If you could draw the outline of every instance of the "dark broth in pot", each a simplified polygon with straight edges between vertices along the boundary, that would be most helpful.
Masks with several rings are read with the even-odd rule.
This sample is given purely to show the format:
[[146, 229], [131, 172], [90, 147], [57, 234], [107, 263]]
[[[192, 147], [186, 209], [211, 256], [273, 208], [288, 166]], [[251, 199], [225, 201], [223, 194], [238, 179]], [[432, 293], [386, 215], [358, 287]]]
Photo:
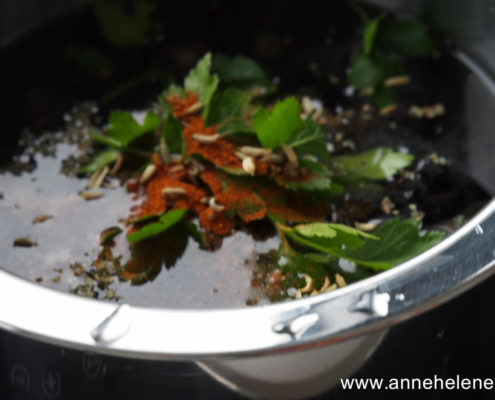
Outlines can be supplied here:
[[[278, 2], [263, 3], [239, 13], [227, 2], [197, 2], [192, 14], [187, 4], [157, 4], [151, 18], [152, 27], [137, 25], [137, 33], [120, 43], [105, 35], [105, 25], [91, 7], [51, 25], [2, 52], [2, 93], [9, 102], [3, 110], [4, 118], [1, 153], [2, 171], [0, 175], [0, 217], [4, 228], [0, 233], [1, 268], [61, 291], [138, 305], [180, 308], [236, 307], [292, 297], [287, 289], [274, 288], [270, 253], [280, 241], [266, 226], [255, 226], [256, 236], [241, 230], [225, 238], [214, 252], [200, 250], [196, 242], [176, 231], [168, 232], [152, 240], [153, 258], [143, 282], [133, 285], [117, 278], [111, 257], [120, 256], [119, 263], [125, 263], [130, 257], [125, 234], [116, 237], [111, 256], [101, 254], [100, 233], [128, 216], [136, 202], [117, 178], [109, 182], [114, 188], [103, 188], [104, 197], [93, 201], [84, 201], [78, 194], [87, 182], [74, 175], [74, 167], [87, 158], [88, 139], [92, 127], [103, 126], [111, 109], [141, 110], [152, 102], [174, 77], [180, 81], [190, 67], [209, 49], [215, 54], [246, 55], [260, 63], [279, 85], [271, 100], [290, 94], [310, 96], [321, 101], [329, 115], [339, 120], [339, 130], [328, 137], [335, 154], [347, 152], [352, 145], [361, 151], [380, 146], [406, 149], [417, 157], [406, 175], [398, 175], [386, 183], [384, 191], [371, 188], [350, 194], [335, 207], [335, 221], [353, 224], [375, 216], [385, 195], [392, 200], [401, 216], [414, 216], [414, 212], [424, 213], [424, 225], [454, 229], [483, 205], [490, 197], [464, 173], [462, 87], [467, 71], [452, 57], [439, 38], [437, 55], [407, 64], [412, 83], [400, 91], [397, 110], [386, 118], [367, 108], [367, 101], [352, 91], [347, 82], [348, 66], [360, 40], [359, 22], [352, 10], [342, 4], [329, 12], [301, 7], [299, 2], [282, 2], [288, 14], [277, 12]], [[418, 105], [441, 104], [448, 112], [439, 118], [411, 118], [410, 108]], [[335, 265], [349, 282], [366, 276]], [[304, 23], [304, 29], [291, 22], [294, 8]], [[132, 11], [133, 5], [122, 2], [123, 10]], [[14, 240], [23, 238], [26, 242], [13, 246]]]

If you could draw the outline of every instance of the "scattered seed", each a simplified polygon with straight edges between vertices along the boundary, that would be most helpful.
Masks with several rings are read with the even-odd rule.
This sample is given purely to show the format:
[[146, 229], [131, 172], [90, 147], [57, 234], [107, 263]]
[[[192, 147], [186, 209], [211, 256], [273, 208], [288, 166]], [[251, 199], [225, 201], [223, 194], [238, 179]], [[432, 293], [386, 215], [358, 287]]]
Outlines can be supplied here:
[[342, 287], [346, 286], [346, 282], [342, 275], [341, 275], [337, 273], [336, 272], [335, 277], [336, 283], [338, 287]]
[[14, 247], [30, 247], [37, 246], [37, 242], [30, 239], [31, 238], [25, 237], [21, 237], [14, 239], [13, 244]]
[[221, 136], [217, 133], [210, 135], [208, 135], [196, 133], [192, 135], [193, 139], [201, 143], [208, 144], [210, 144], [216, 142], [220, 137]]
[[157, 168], [156, 167], [154, 164], [149, 164], [145, 169], [141, 176], [140, 181], [141, 185], [142, 184], [148, 181], [155, 173]]
[[382, 212], [388, 215], [389, 214], [390, 214], [395, 206], [395, 204], [391, 201], [390, 197], [386, 196], [382, 198], [381, 204], [381, 208]]
[[101, 192], [88, 191], [84, 191], [79, 193], [79, 196], [88, 201], [91, 200], [99, 199], [99, 198], [103, 197], [103, 193]]
[[314, 112], [312, 116], [313, 120], [318, 121], [318, 119], [322, 116], [323, 112], [323, 108], [321, 107], [315, 110], [317, 111]]
[[234, 155], [242, 161], [243, 160], [247, 158], [248, 158], [250, 157], [246, 154], [240, 151], [234, 151]]
[[384, 116], [388, 116], [389, 115], [394, 111], [396, 110], [397, 106], [396, 104], [392, 104], [390, 105], [389, 105], [380, 109], [380, 115]]
[[101, 169], [97, 169], [99, 170], [94, 171], [92, 175], [90, 177], [86, 185], [86, 188], [91, 189], [95, 188], [96, 187], [95, 185], [100, 175], [101, 171]]
[[84, 274], [85, 272], [83, 265], [77, 262], [74, 263], [70, 265], [70, 267], [73, 272], [74, 275], [78, 277]]
[[38, 277], [34, 280], [38, 283], [39, 283], [43, 282], [43, 278], [42, 277]]
[[325, 289], [324, 293], [330, 292], [336, 289], [338, 288], [336, 287], [338, 287], [336, 283], [335, 283], [331, 285], [326, 289]]
[[167, 195], [187, 195], [187, 190], [181, 187], [167, 187], [162, 190], [162, 194], [166, 196]]
[[93, 183], [94, 184], [90, 187], [87, 188], [89, 189], [93, 189], [101, 187], [102, 184], [106, 177], [109, 172], [109, 168], [110, 167], [106, 166], [102, 169], [101, 169], [99, 174]]
[[249, 174], [249, 175], [254, 176], [256, 171], [256, 165], [252, 157], [248, 157], [242, 160], [242, 166], [243, 170]]
[[372, 86], [368, 86], [370, 87], [365, 87], [361, 89], [359, 93], [360, 93], [361, 96], [370, 96], [374, 94], [375, 90], [376, 89]]
[[409, 84], [411, 80], [409, 76], [395, 76], [389, 78], [384, 81], [384, 86], [387, 87], [393, 87], [405, 85]]
[[307, 274], [305, 274], [304, 277], [306, 283], [305, 286], [301, 289], [300, 290], [301, 293], [306, 293], [312, 291], [314, 282], [313, 281], [312, 277]]
[[57, 276], [51, 280], [55, 283], [60, 283], [61, 279], [61, 277], [59, 276]]
[[272, 153], [272, 150], [259, 147], [249, 146], [241, 146], [238, 150], [248, 156], [255, 157], [268, 155]]
[[293, 164], [297, 166], [298, 164], [298, 160], [297, 156], [294, 151], [291, 147], [285, 144], [283, 144], [282, 147], [282, 149], [287, 158], [289, 162], [289, 163]]
[[193, 114], [197, 113], [202, 110], [204, 106], [203, 103], [199, 102], [192, 104], [186, 111], [187, 114]]
[[356, 147], [355, 143], [351, 140], [346, 140], [342, 142], [342, 146], [345, 148], [347, 148], [353, 151], [357, 148]]
[[185, 169], [184, 165], [180, 164], [179, 164], [175, 166], [170, 168], [169, 171], [170, 173], [174, 173], [179, 172]]
[[42, 214], [40, 215], [35, 217], [32, 221], [33, 224], [36, 224], [44, 222], [54, 217], [53, 216], [52, 214]]
[[164, 164], [169, 164], [171, 160], [170, 150], [169, 149], [164, 138], [162, 137], [160, 137], [159, 149], [161, 160], [162, 160]]
[[115, 176], [120, 169], [123, 163], [124, 158], [121, 152], [119, 152], [117, 156], [117, 159], [112, 168], [110, 171], [110, 175]]
[[301, 101], [303, 110], [306, 114], [312, 114], [314, 110], [314, 108], [312, 100], [307, 96], [303, 96]]
[[365, 232], [369, 232], [374, 230], [377, 226], [377, 225], [378, 224], [369, 222], [365, 223], [361, 223], [356, 221], [354, 224], [356, 228], [361, 230]]
[[418, 106], [416, 105], [412, 105], [409, 109], [408, 114], [417, 118], [422, 118], [424, 115], [424, 110]]
[[325, 290], [329, 288], [330, 284], [330, 280], [328, 276], [325, 276], [323, 285], [322, 286], [319, 291], [321, 293], [325, 292]]
[[265, 163], [270, 163], [279, 164], [283, 163], [285, 159], [283, 155], [278, 153], [272, 153], [261, 157], [259, 160], [260, 162]]
[[220, 205], [216, 203], [216, 201], [215, 197], [211, 197], [209, 200], [209, 207], [211, 207], [214, 211], [219, 212], [223, 211], [226, 208], [222, 205]]

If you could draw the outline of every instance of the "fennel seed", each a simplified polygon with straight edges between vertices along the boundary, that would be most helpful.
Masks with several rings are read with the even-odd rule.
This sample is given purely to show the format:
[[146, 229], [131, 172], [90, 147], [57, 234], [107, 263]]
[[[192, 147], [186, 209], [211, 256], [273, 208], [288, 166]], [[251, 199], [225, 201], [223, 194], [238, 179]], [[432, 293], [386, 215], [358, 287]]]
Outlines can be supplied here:
[[102, 192], [86, 191], [84, 191], [79, 193], [79, 196], [83, 198], [83, 199], [87, 201], [92, 200], [98, 199], [104, 196]]
[[193, 139], [201, 143], [206, 144], [210, 144], [216, 142], [220, 137], [221, 136], [217, 133], [211, 135], [207, 135], [198, 133], [196, 133], [192, 135]]
[[53, 216], [52, 214], [42, 214], [37, 216], [32, 220], [33, 225], [34, 224], [36, 224], [44, 222], [54, 217]]
[[140, 183], [142, 184], [148, 181], [155, 173], [157, 168], [156, 167], [154, 164], [151, 164], [147, 166], [142, 174], [140, 179]]

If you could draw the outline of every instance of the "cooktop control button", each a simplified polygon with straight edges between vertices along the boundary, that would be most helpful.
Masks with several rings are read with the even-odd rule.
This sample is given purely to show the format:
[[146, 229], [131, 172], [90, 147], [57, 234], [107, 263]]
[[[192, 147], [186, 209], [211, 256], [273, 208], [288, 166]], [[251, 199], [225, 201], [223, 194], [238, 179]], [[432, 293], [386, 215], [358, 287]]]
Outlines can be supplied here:
[[102, 361], [100, 356], [95, 354], [89, 353], [84, 353], [82, 361], [83, 363], [83, 371], [87, 378], [92, 379], [96, 379], [102, 375], [103, 370], [103, 366]]
[[55, 399], [59, 398], [61, 390], [61, 381], [59, 373], [55, 371], [50, 370], [46, 370], [43, 374], [42, 379], [42, 384], [43, 390], [46, 395], [49, 399]]
[[27, 369], [24, 365], [18, 363], [13, 366], [11, 373], [11, 384], [13, 388], [21, 392], [25, 393], [29, 392], [30, 386], [30, 378], [29, 373]]

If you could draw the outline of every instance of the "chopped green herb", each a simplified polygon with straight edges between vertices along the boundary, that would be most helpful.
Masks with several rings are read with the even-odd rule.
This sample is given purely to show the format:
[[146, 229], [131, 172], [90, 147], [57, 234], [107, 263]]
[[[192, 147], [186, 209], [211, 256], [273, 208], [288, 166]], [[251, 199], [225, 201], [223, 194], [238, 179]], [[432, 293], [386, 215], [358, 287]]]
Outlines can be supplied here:
[[184, 81], [184, 89], [192, 93], [197, 93], [200, 101], [204, 104], [203, 115], [207, 116], [209, 112], [210, 102], [216, 90], [219, 83], [219, 79], [217, 75], [211, 75], [210, 68], [211, 70], [211, 53], [207, 53], [196, 65], [196, 67], [191, 70]]
[[304, 125], [300, 117], [301, 110], [301, 106], [297, 99], [293, 97], [289, 97], [282, 101], [277, 101], [271, 112], [265, 108], [261, 108], [255, 115], [253, 119], [253, 125], [261, 145], [266, 148], [277, 148], [286, 143], [293, 134], [303, 129]]
[[172, 226], [176, 224], [184, 217], [187, 212], [187, 209], [178, 209], [176, 210], [168, 211], [160, 217], [158, 222], [150, 223], [146, 225], [137, 231], [132, 233], [127, 236], [128, 241], [131, 243], [135, 243], [140, 241], [157, 235], [165, 231]]
[[90, 173], [100, 169], [106, 166], [115, 162], [118, 157], [119, 151], [115, 149], [108, 149], [100, 153], [87, 165], [78, 169], [78, 174]]
[[160, 125], [161, 121], [160, 117], [152, 111], [148, 111], [145, 117], [143, 124], [141, 125], [135, 120], [131, 114], [121, 111], [113, 111], [110, 116], [109, 121], [110, 125], [107, 132], [110, 138], [120, 142], [121, 145], [125, 146], [129, 144], [134, 140], [145, 134], [154, 130]]
[[376, 180], [385, 179], [394, 175], [401, 169], [406, 167], [411, 164], [414, 159], [414, 155], [395, 152], [389, 148], [378, 148], [357, 154], [337, 156], [332, 159], [337, 169], [347, 174], [355, 175], [362, 178]]

